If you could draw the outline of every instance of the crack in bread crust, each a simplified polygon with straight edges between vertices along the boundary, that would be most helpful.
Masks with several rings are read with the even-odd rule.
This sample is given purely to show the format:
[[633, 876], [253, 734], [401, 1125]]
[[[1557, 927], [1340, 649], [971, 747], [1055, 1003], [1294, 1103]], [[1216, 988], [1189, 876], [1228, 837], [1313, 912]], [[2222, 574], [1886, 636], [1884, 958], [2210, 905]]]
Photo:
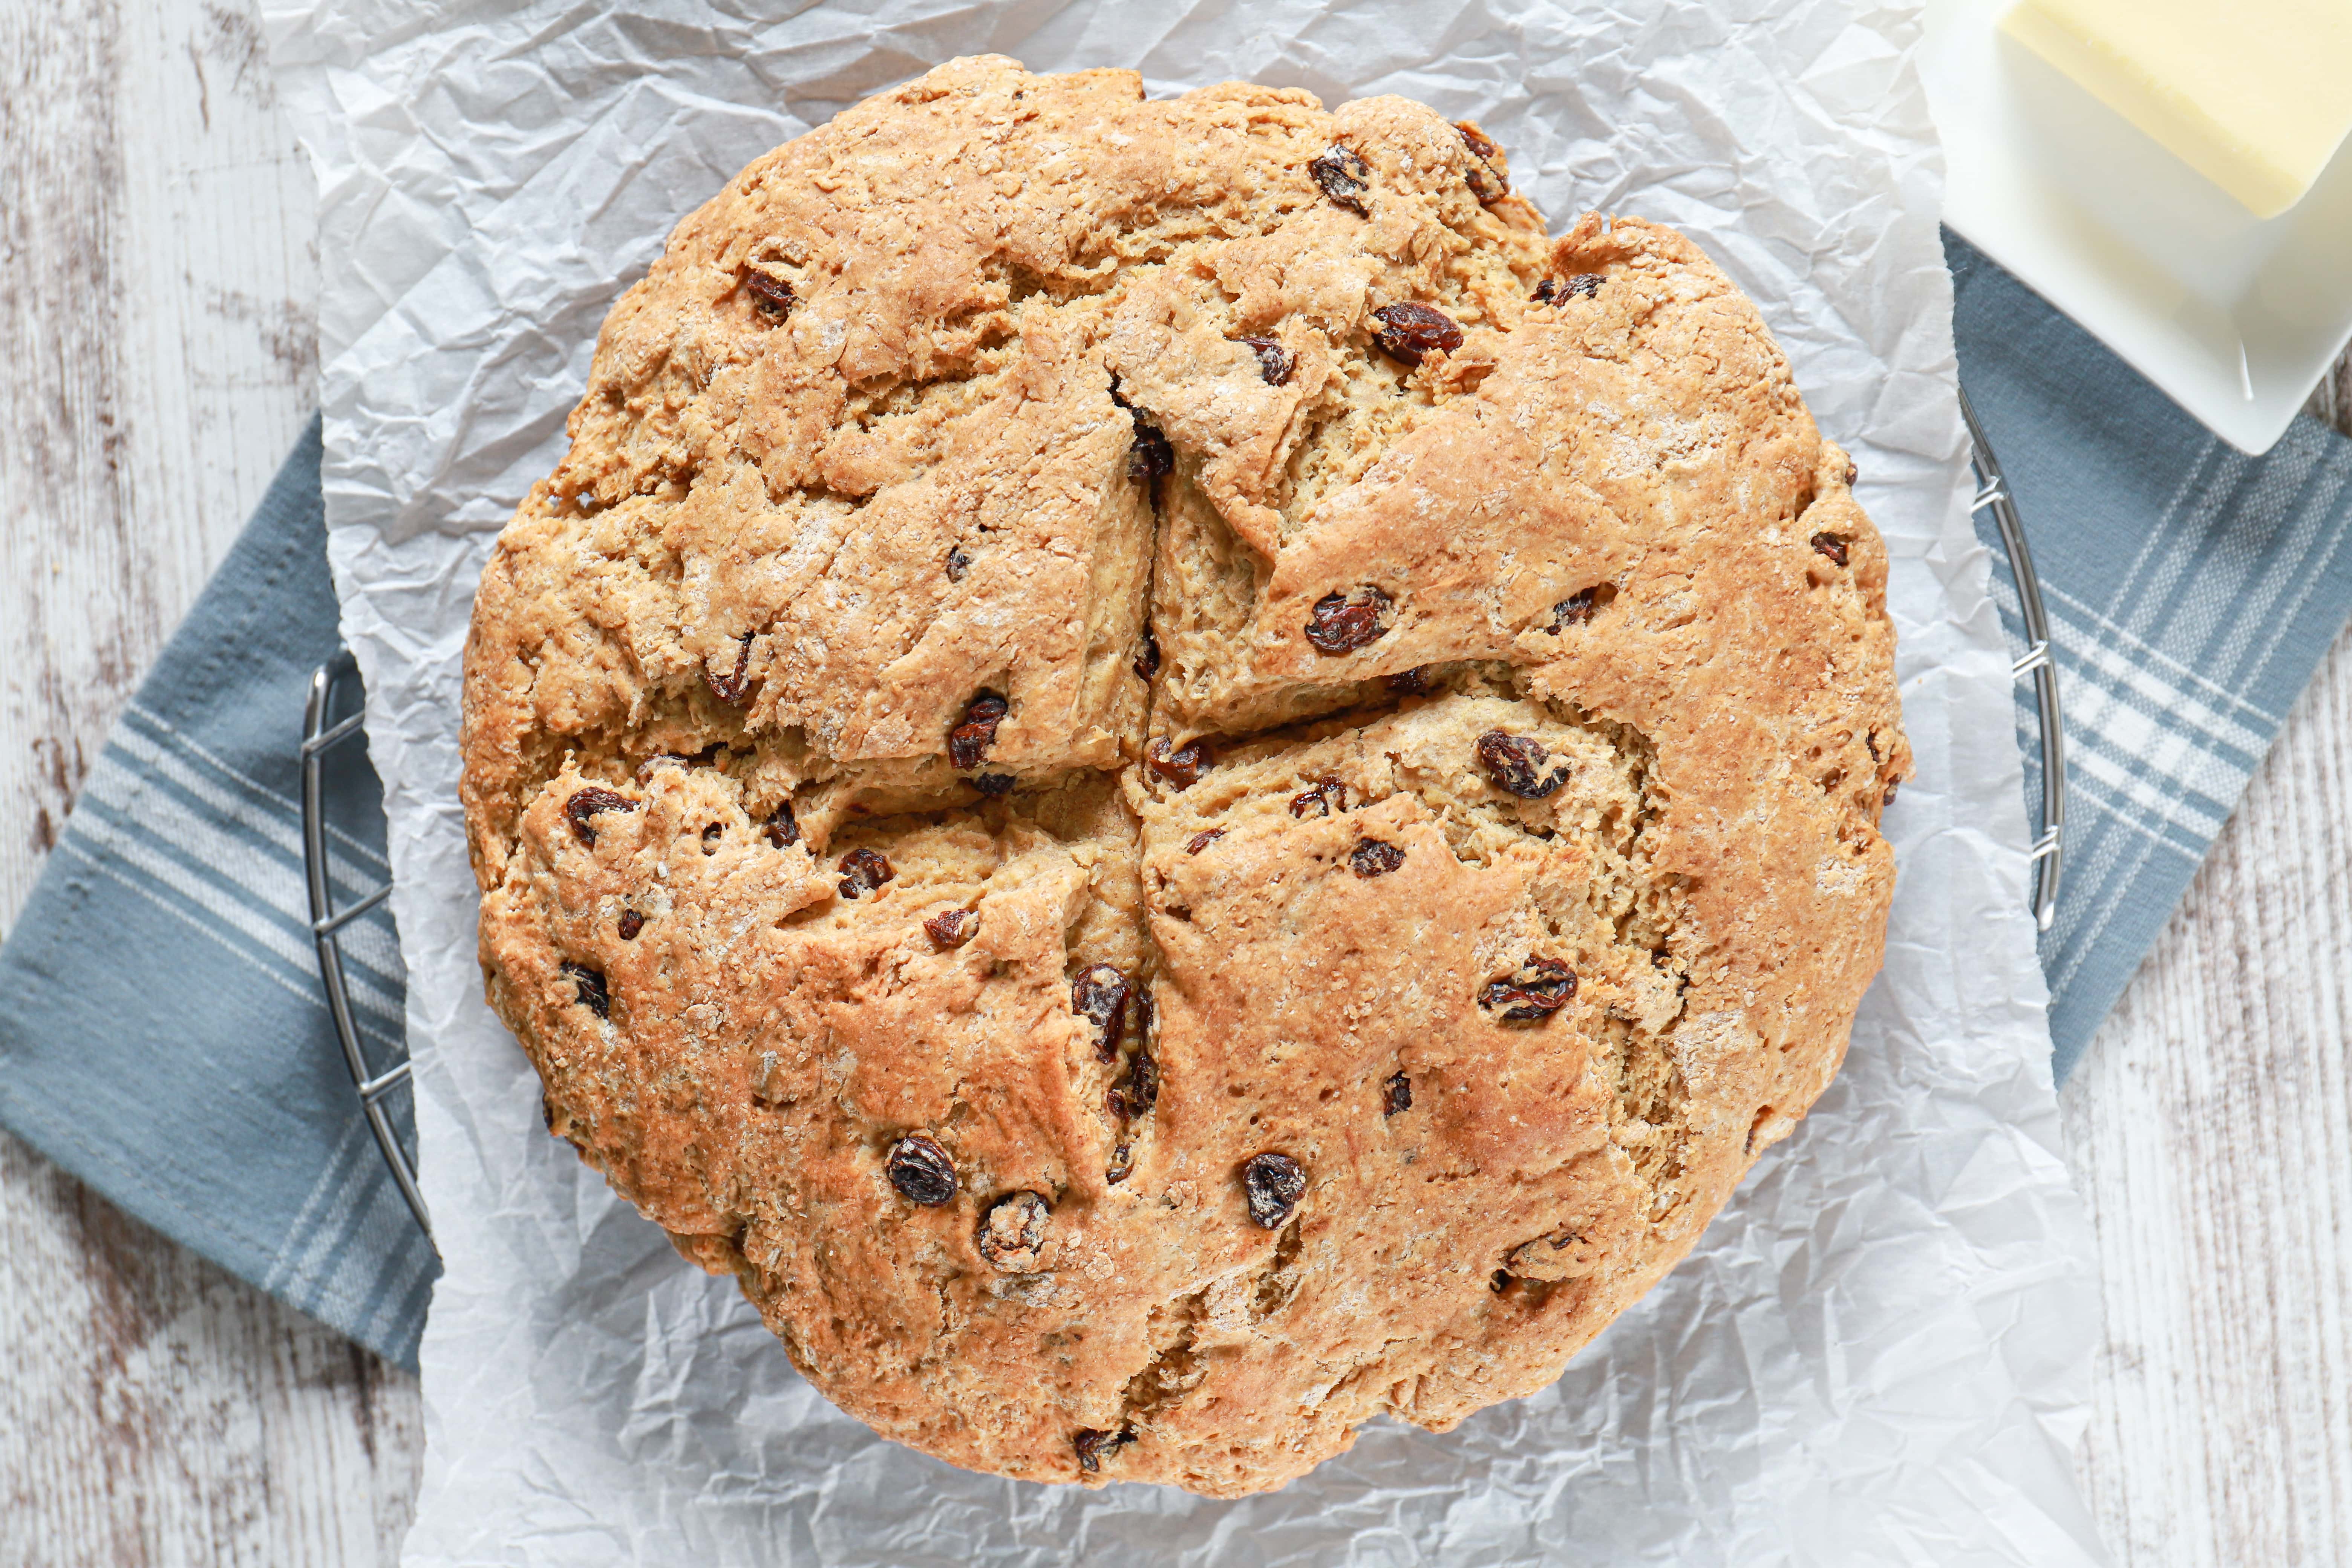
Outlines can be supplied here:
[[467, 651], [464, 783], [488, 994], [544, 1079], [549, 1123], [705, 1268], [733, 1275], [812, 1381], [879, 1431], [957, 1464], [1040, 1480], [1151, 1479], [1234, 1496], [1300, 1475], [1383, 1412], [1434, 1427], [1536, 1387], [1683, 1256], [1761, 1149], [1788, 1132], [1832, 1077], [1880, 952], [1894, 868], [1876, 816], [1909, 763], [1894, 683], [1884, 549], [1752, 306], [1681, 236], [1591, 214], [1553, 240], [1480, 138], [1397, 98], [1323, 109], [1305, 93], [1230, 84], [1154, 103], [1124, 71], [1045, 78], [987, 58], [950, 63], [756, 161], [692, 217], [607, 319], [565, 459], [525, 500], [486, 569]]

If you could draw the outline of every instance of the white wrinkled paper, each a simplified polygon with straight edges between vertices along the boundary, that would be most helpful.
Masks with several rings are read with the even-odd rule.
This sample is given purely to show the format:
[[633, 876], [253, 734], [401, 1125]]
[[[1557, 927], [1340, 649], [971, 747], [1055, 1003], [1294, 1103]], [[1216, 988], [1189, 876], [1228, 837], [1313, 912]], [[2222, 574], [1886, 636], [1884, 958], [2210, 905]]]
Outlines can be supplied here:
[[[268, 21], [281, 86], [320, 174], [327, 507], [346, 630], [366, 675], [373, 755], [386, 782], [425, 1187], [446, 1262], [422, 1349], [427, 1462], [407, 1563], [2088, 1563], [2100, 1558], [2070, 1458], [2084, 1424], [2096, 1305], [2085, 1227], [2062, 1162], [2032, 929], [2008, 661], [1972, 528], [1937, 215], [1941, 165], [1909, 50], [1919, 6], [1854, 0], [1426, 0], [1421, 4], [884, 0], [803, 5], [772, 23], [667, 0], [594, 5], [276, 0]], [[1686, 1262], [1538, 1395], [1485, 1412], [1446, 1436], [1377, 1422], [1349, 1453], [1276, 1494], [1225, 1503], [1132, 1484], [1092, 1493], [969, 1475], [878, 1439], [811, 1392], [731, 1286], [693, 1269], [541, 1127], [533, 1072], [479, 998], [473, 895], [456, 797], [460, 651], [473, 581], [496, 528], [558, 454], [603, 314], [674, 225], [751, 158], [865, 96], [956, 55], [994, 50], [1040, 69], [1137, 67], [1155, 95], [1236, 77], [1311, 89], [1328, 103], [1395, 90], [1484, 123], [1558, 229], [1587, 206], [1667, 220], [1693, 235], [1761, 306], [1824, 430], [1857, 451], [1866, 504], [1891, 542], [1904, 698], [1920, 773], [1885, 819], [1902, 868], [1885, 974], [1865, 1003], [1844, 1072], [1794, 1137], [1772, 1150]]]

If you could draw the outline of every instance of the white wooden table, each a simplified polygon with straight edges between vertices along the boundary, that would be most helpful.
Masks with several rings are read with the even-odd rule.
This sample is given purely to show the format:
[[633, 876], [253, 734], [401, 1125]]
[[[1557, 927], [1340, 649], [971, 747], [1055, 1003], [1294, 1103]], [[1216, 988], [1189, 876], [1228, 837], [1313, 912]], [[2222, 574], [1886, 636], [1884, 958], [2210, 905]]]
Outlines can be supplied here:
[[[16, 917], [111, 720], [238, 530], [313, 406], [316, 285], [309, 176], [275, 104], [258, 33], [242, 0], [0, 0], [0, 931]], [[2063, 1097], [2072, 1160], [2097, 1224], [2107, 1314], [2085, 1478], [2118, 1563], [2312, 1566], [2352, 1563], [2352, 637], [2336, 645], [2189, 894]], [[0, 1135], [0, 1565], [282, 1564], [394, 1563], [415, 1488], [423, 1437], [415, 1381], [121, 1216], [24, 1146]], [[2352, 431], [2352, 369], [2342, 365], [2316, 407]]]

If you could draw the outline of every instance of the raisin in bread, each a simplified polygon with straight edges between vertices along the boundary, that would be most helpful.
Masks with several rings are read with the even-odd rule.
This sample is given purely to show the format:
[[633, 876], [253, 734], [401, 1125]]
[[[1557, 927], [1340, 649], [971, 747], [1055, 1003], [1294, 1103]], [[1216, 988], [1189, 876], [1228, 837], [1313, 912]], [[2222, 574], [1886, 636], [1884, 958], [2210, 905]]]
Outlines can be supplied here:
[[489, 997], [542, 1074], [549, 1122], [698, 1264], [734, 1278], [816, 1386], [883, 1433], [956, 1464], [1044, 1481], [1158, 1480], [1223, 1496], [1276, 1487], [1338, 1451], [1381, 1412], [1435, 1428], [1535, 1388], [1683, 1256], [1748, 1166], [1823, 1090], [1880, 958], [1894, 866], [1876, 818], [1906, 773], [1880, 542], [1754, 308], [1689, 241], [1654, 224], [1589, 215], [1554, 240], [1483, 134], [1396, 97], [1322, 109], [1307, 93], [1230, 84], [1153, 102], [1120, 70], [1045, 78], [983, 58], [951, 62], [761, 158], [690, 217], [606, 320], [565, 457], [506, 528], [481, 582], [467, 661], [464, 784]]

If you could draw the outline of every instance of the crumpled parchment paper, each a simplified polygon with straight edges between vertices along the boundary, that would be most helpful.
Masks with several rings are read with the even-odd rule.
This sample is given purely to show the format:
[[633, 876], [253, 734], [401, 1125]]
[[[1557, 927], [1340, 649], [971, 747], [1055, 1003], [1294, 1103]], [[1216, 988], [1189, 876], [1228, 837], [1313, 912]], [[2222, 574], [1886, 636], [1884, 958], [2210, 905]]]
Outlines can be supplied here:
[[[772, 22], [729, 5], [274, 0], [268, 18], [279, 82], [320, 176], [327, 511], [346, 629], [367, 678], [372, 753], [385, 779], [425, 1184], [446, 1261], [422, 1350], [427, 1459], [408, 1563], [2086, 1563], [2100, 1555], [2070, 1462], [2084, 1422], [2096, 1305], [2085, 1227], [2062, 1163], [2032, 929], [2008, 662], [1972, 528], [1937, 215], [1941, 163], [1909, 50], [1919, 7], [1854, 0], [1426, 0], [1421, 4], [897, 0], [785, 5]], [[1920, 773], [1885, 819], [1902, 868], [1885, 973], [1863, 1009], [1844, 1072], [1796, 1135], [1771, 1151], [1685, 1264], [1538, 1395], [1484, 1412], [1447, 1436], [1376, 1422], [1350, 1453], [1277, 1494], [1226, 1503], [1133, 1484], [1089, 1493], [966, 1474], [879, 1440], [811, 1392], [731, 1287], [694, 1270], [541, 1128], [532, 1069], [482, 1004], [456, 784], [459, 660], [472, 585], [495, 529], [558, 453], [604, 312], [686, 215], [749, 159], [864, 96], [958, 54], [996, 50], [1040, 69], [1133, 66], [1155, 94], [1238, 77], [1310, 89], [1328, 102], [1393, 90], [1482, 121], [1558, 227], [1589, 206], [1664, 219], [1693, 234], [1763, 308], [1823, 429], [1857, 452], [1867, 505], [1891, 542], [1904, 698]]]

